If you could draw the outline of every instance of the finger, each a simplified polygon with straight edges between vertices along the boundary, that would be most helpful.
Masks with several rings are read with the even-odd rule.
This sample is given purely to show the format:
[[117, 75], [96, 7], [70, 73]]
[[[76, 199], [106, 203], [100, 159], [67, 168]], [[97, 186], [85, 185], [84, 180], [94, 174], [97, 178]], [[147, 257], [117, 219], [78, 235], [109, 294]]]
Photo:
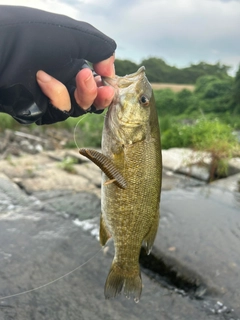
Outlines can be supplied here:
[[115, 66], [114, 68], [115, 55], [112, 55], [111, 57], [107, 59], [97, 63], [93, 64], [93, 67], [96, 73], [102, 76], [113, 77], [115, 76]]
[[95, 81], [91, 70], [86, 68], [84, 69], [83, 69], [77, 74], [76, 79], [76, 87], [77, 87], [74, 94], [76, 102], [82, 109], [87, 110], [93, 103], [97, 96], [97, 85]]
[[38, 71], [36, 77], [37, 77], [37, 81], [41, 89], [45, 95], [49, 98], [52, 105], [59, 109], [63, 111], [69, 111], [71, 108], [71, 103], [69, 95], [67, 89], [64, 84], [49, 75], [43, 71], [39, 70], [41, 71]]
[[103, 87], [99, 87], [98, 90], [97, 96], [93, 103], [97, 110], [101, 110], [108, 107], [111, 103], [114, 97], [115, 93], [114, 88], [109, 86], [101, 86]]
[[96, 83], [97, 87], [103, 86], [103, 82], [101, 76], [97, 75], [99, 76], [95, 76], [94, 79]]

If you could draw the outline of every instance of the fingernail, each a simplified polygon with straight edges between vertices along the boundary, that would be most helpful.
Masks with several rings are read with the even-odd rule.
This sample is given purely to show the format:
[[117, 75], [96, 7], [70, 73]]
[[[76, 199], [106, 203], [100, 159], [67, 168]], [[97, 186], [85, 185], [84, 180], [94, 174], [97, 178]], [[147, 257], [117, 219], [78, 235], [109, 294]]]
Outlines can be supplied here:
[[91, 75], [84, 81], [85, 83], [85, 85], [88, 90], [90, 90], [94, 89], [95, 85], [96, 87], [96, 82], [94, 80], [92, 75]]
[[111, 77], [114, 77], [115, 75], [115, 65], [113, 64], [111, 68], [112, 69], [111, 72]]
[[104, 108], [109, 107], [112, 102], [114, 98], [114, 94], [112, 97], [113, 98], [107, 99], [105, 99], [102, 105]]
[[45, 72], [40, 70], [40, 71], [37, 72], [37, 79], [41, 81], [42, 82], [48, 82], [53, 78]]
[[112, 102], [112, 98], [111, 100], [107, 100], [106, 98], [104, 107], [109, 107]]

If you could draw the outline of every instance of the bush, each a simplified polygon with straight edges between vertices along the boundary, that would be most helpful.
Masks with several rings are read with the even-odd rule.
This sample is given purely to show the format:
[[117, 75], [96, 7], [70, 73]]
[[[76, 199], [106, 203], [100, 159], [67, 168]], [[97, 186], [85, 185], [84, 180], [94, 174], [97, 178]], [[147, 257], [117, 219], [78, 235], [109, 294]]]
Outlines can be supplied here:
[[228, 125], [221, 122], [217, 119], [213, 121], [207, 120], [203, 118], [196, 121], [194, 125], [190, 125], [188, 124], [184, 125], [175, 122], [170, 128], [162, 133], [162, 142], [163, 148], [167, 149], [173, 147], [187, 147], [194, 148], [200, 150], [208, 150], [215, 147], [216, 148], [221, 145], [223, 141], [227, 142], [229, 145], [237, 143], [235, 136], [233, 134], [233, 129]]
[[227, 160], [234, 156], [240, 155], [240, 147], [236, 137], [233, 134], [233, 129], [229, 125], [222, 123], [217, 119], [213, 121], [204, 119], [200, 119], [193, 125], [183, 125], [175, 123], [168, 129], [162, 133], [162, 145], [163, 149], [166, 149], [174, 147], [189, 147], [195, 150], [206, 151], [210, 153], [212, 159], [210, 167], [210, 171], [211, 181], [214, 177], [224, 176], [227, 172]]
[[158, 90], [154, 91], [155, 100], [156, 104], [157, 111], [159, 115], [171, 115], [175, 113], [175, 110], [177, 106], [177, 97], [175, 93], [170, 89], [165, 89], [161, 90]]
[[204, 105], [203, 110], [206, 114], [207, 113], [213, 112], [218, 113], [228, 112], [232, 95], [233, 85], [233, 79], [229, 77], [228, 78], [220, 79], [214, 76], [203, 76], [198, 79], [196, 83], [195, 92], [196, 95], [200, 101], [204, 101]]

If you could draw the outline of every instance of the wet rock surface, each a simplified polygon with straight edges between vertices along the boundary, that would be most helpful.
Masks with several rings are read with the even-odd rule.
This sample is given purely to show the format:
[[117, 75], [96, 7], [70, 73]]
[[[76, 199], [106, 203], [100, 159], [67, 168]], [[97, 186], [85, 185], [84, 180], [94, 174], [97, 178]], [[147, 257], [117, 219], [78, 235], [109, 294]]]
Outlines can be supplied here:
[[[104, 284], [112, 258], [112, 254], [101, 250], [95, 236], [92, 236], [98, 218], [84, 224], [75, 223], [70, 219], [51, 210], [47, 211], [41, 202], [32, 197], [28, 202], [28, 205], [19, 206], [12, 210], [2, 210], [0, 217], [0, 233], [1, 237], [0, 262], [0, 286], [1, 290], [0, 305], [0, 319], [113, 319], [159, 319], [159, 315], [164, 319], [183, 319], [205, 319], [206, 314], [204, 305], [178, 294], [163, 287], [143, 273], [144, 292], [140, 304], [135, 304], [132, 300], [128, 300], [123, 297], [109, 301], [104, 299], [103, 290]], [[8, 194], [12, 194], [12, 187], [16, 197], [25, 197], [22, 191], [8, 181]], [[55, 280], [72, 270], [76, 271], [55, 282]], [[40, 288], [28, 293], [18, 294], [35, 288]], [[3, 298], [13, 294], [17, 295], [10, 298]], [[76, 270], [75, 269], [85, 263], [87, 264]]]
[[239, 241], [240, 231], [240, 199], [239, 194], [210, 186], [198, 188], [182, 190], [178, 189], [172, 190], [171, 193], [163, 191], [161, 207], [162, 213], [162, 218], [159, 230], [152, 253], [155, 258], [163, 261], [166, 266], [176, 274], [173, 282], [180, 283], [180, 288], [186, 286], [186, 293], [189, 289], [191, 294], [198, 298], [210, 296], [219, 298], [222, 303], [240, 314], [240, 293], [239, 289], [240, 253]]
[[[70, 170], [61, 165], [70, 151], [58, 150], [38, 153], [34, 155], [13, 156], [1, 160], [0, 189], [0, 319], [74, 319], [230, 319], [240, 319], [240, 292], [239, 288], [240, 254], [239, 250], [240, 228], [240, 203], [237, 188], [239, 177], [232, 178], [230, 185], [223, 182], [221, 186], [213, 184], [207, 187], [202, 181], [186, 176], [176, 174], [168, 167], [164, 168], [160, 226], [156, 241], [151, 255], [141, 254], [142, 277], [144, 286], [141, 300], [138, 305], [122, 296], [114, 300], [105, 300], [103, 292], [105, 282], [113, 256], [112, 244], [109, 249], [101, 250], [97, 239], [100, 208], [100, 171], [90, 163], [79, 156], [77, 150], [71, 151], [70, 156], [76, 155], [76, 160], [71, 166]], [[39, 287], [38, 290], [8, 298], [3, 298]], [[85, 265], [55, 282], [55, 280], [86, 262]]]

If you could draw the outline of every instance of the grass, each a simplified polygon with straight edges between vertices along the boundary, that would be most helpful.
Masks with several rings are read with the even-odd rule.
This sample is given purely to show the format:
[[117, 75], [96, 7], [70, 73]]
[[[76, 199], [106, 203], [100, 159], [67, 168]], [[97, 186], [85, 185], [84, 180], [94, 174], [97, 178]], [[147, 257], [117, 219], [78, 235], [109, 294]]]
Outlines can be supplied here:
[[69, 157], [64, 158], [59, 165], [60, 168], [69, 173], [75, 174], [76, 172], [75, 168], [74, 167], [74, 166], [77, 162], [77, 160], [72, 157], [68, 156]]
[[0, 113], [0, 132], [5, 131], [3, 130], [10, 129], [17, 130], [20, 126], [20, 124], [14, 119], [9, 115], [4, 113]]

